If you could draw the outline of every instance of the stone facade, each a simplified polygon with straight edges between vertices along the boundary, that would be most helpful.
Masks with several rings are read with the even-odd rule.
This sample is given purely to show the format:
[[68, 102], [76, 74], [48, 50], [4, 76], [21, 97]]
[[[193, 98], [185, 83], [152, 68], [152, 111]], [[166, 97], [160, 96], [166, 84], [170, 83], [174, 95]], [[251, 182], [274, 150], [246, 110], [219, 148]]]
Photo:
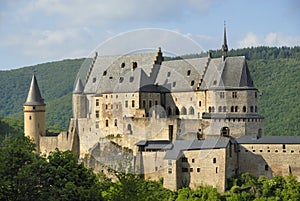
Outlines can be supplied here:
[[73, 92], [73, 113], [68, 132], [52, 135], [47, 134], [45, 128], [45, 105], [41, 96], [34, 76], [24, 108], [25, 135], [31, 137], [38, 145], [37, 151], [46, 154], [57, 148], [64, 150], [71, 150], [83, 161], [96, 161], [92, 163], [86, 162], [92, 167], [106, 167], [117, 168], [119, 163], [129, 160], [127, 165], [132, 166], [132, 170], [147, 179], [155, 179], [164, 178], [164, 186], [174, 190], [186, 186], [194, 188], [198, 185], [210, 185], [216, 187], [221, 193], [227, 188], [227, 179], [243, 172], [249, 172], [256, 176], [264, 175], [270, 177], [276, 174], [285, 175], [291, 173], [300, 177], [300, 165], [296, 159], [300, 153], [300, 138], [276, 138], [264, 137], [263, 117], [258, 114], [258, 92], [254, 85], [250, 75], [245, 57], [227, 57], [227, 44], [223, 44], [223, 58], [211, 58], [210, 54], [205, 58], [165, 61], [160, 47], [157, 53], [141, 53], [119, 56], [94, 56], [90, 67], [84, 78], [78, 78], [76, 86]]

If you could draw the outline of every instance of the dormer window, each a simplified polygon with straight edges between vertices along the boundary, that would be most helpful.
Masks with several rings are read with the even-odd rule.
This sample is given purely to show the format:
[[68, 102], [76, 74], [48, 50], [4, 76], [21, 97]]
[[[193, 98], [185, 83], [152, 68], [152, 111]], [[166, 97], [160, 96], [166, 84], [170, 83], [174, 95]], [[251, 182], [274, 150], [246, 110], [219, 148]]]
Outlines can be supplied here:
[[135, 70], [137, 67], [137, 62], [132, 62], [132, 70]]
[[193, 86], [195, 82], [194, 81], [193, 79], [191, 82], [191, 86]]
[[129, 81], [132, 82], [133, 82], [134, 78], [135, 77], [131, 76]]

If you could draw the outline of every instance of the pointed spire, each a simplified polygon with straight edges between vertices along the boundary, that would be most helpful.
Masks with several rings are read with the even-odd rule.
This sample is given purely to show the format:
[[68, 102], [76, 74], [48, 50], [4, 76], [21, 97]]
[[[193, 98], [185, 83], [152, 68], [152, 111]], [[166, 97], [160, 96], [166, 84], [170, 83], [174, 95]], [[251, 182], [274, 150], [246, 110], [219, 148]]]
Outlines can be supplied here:
[[227, 42], [226, 29], [226, 23], [224, 20], [224, 34], [223, 38], [222, 51], [222, 57], [224, 61], [227, 56], [228, 48]]
[[26, 101], [24, 104], [25, 105], [35, 106], [38, 105], [45, 105], [44, 100], [41, 95], [38, 85], [35, 75], [36, 74], [33, 74], [30, 87], [29, 90]]
[[84, 87], [82, 82], [80, 78], [78, 78], [75, 88], [73, 92], [73, 94], [82, 94], [83, 93]]

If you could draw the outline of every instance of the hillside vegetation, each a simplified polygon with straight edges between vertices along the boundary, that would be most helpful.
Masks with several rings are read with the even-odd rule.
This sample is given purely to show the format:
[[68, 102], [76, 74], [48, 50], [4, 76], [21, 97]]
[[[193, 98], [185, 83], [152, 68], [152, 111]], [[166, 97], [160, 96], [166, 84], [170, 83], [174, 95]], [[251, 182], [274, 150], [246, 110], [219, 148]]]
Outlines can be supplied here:
[[[259, 113], [265, 117], [265, 135], [299, 135], [299, 120], [300, 109], [299, 105], [300, 95], [299, 91], [300, 79], [300, 47], [289, 48], [285, 47], [280, 48], [258, 47], [256, 48], [249, 48], [233, 50], [229, 51], [229, 56], [235, 56], [244, 55], [248, 61], [248, 66], [255, 84], [260, 91], [259, 102]], [[69, 119], [72, 115], [72, 95], [73, 85], [78, 71], [85, 59], [75, 59], [73, 60], [66, 60], [48, 63], [7, 71], [0, 71], [0, 79], [2, 84], [0, 86], [0, 116], [5, 117], [10, 117], [22, 120], [23, 117], [22, 106], [25, 102], [33, 72], [35, 70], [42, 95], [47, 105], [46, 110], [47, 112], [46, 117], [48, 129], [59, 130], [68, 128]], [[221, 57], [221, 51], [211, 51], [214, 57]], [[202, 56], [207, 54], [201, 54], [197, 55], [186, 55], [181, 58], [189, 58]], [[14, 121], [10, 119], [8, 122]]]

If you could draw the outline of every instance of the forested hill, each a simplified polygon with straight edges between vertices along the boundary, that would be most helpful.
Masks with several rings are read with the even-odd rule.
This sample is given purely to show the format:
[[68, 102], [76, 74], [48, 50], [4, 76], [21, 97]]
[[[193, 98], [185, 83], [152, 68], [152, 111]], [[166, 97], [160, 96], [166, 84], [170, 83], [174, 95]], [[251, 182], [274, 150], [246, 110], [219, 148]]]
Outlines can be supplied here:
[[[258, 47], [256, 48], [248, 48], [233, 50], [229, 51], [228, 56], [238, 56], [243, 55], [247, 58], [250, 71], [255, 84], [260, 91], [259, 102], [259, 113], [265, 117], [265, 131], [266, 135], [300, 135], [300, 125], [299, 127], [300, 111], [299, 103], [300, 97], [299, 89], [300, 83], [300, 47], [295, 47], [291, 48], [287, 47], [278, 48]], [[48, 127], [52, 129], [61, 127], [65, 129], [68, 127], [69, 119], [72, 115], [72, 103], [71, 94], [75, 78], [78, 71], [84, 60], [85, 59], [77, 59], [73, 60], [67, 60], [42, 64], [8, 71], [0, 71], [0, 78], [1, 82], [0, 89], [0, 116], [17, 118], [23, 120], [22, 106], [25, 101], [33, 72], [35, 69], [42, 95], [47, 105], [46, 111], [46, 115]], [[181, 57], [183, 58], [191, 58], [206, 55], [206, 52], [198, 55], [187, 55]], [[221, 51], [211, 51], [213, 57], [221, 57]], [[11, 118], [8, 122], [12, 122]]]
[[35, 72], [42, 95], [46, 103], [46, 117], [48, 126], [53, 127], [53, 126], [67, 128], [69, 120], [72, 114], [72, 98], [71, 94], [76, 76], [80, 67], [85, 59], [75, 59], [73, 60], [66, 60], [41, 64], [33, 66], [21, 68], [20, 69], [5, 71], [0, 71], [0, 78], [1, 82], [0, 89], [0, 116], [4, 117], [8, 116], [23, 120], [23, 105], [26, 99], [33, 73]]

